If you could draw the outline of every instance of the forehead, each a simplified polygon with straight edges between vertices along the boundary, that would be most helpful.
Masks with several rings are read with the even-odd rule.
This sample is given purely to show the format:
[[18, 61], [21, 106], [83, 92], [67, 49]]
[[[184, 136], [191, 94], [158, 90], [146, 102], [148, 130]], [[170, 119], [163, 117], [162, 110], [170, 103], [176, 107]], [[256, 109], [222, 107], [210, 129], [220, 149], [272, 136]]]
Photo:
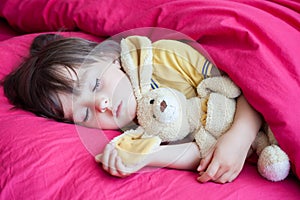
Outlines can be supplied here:
[[79, 80], [75, 79], [72, 80], [76, 80], [80, 82], [83, 82], [91, 76], [96, 76], [101, 78], [109, 68], [111, 68], [113, 61], [114, 60], [104, 57], [97, 60], [94, 61], [96, 62], [88, 63], [84, 63], [78, 67], [77, 67], [75, 76], [78, 76], [76, 77], [74, 77], [74, 73], [72, 74], [71, 72], [71, 76], [72, 78], [76, 78], [78, 77]]
[[82, 65], [74, 71], [76, 72], [75, 76], [77, 77], [74, 77], [74, 73], [69, 76], [72, 78], [72, 80], [76, 81], [77, 85], [75, 85], [79, 88], [83, 87], [89, 80], [90, 78], [97, 77], [101, 77], [106, 70], [109, 65], [107, 63], [103, 62], [97, 62], [90, 64], [86, 65]]

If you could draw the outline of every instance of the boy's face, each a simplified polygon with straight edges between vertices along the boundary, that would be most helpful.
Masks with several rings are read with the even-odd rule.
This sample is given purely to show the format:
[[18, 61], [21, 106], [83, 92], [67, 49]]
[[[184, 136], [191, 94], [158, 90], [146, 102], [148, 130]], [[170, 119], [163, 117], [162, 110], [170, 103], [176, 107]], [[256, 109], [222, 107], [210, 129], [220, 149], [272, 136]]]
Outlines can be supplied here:
[[74, 123], [88, 127], [106, 129], [116, 129], [121, 128], [128, 124], [135, 118], [137, 105], [131, 84], [125, 73], [121, 71], [119, 63], [113, 63], [106, 61], [100, 61], [88, 67], [81, 67], [76, 71], [78, 75], [78, 79], [73, 72], [66, 71], [66, 74], [74, 80], [78, 80], [79, 85], [74, 88], [80, 92], [72, 94], [60, 94], [59, 96], [62, 103], [65, 116], [64, 118], [73, 119]]

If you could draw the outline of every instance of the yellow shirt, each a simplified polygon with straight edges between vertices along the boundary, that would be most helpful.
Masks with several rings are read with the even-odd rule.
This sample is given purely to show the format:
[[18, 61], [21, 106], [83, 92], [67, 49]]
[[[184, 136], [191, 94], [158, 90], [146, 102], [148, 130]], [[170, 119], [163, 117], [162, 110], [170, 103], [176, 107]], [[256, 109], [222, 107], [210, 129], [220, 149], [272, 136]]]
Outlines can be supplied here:
[[[196, 87], [205, 77], [210, 76], [210, 73], [213, 66], [205, 57], [196, 50], [189, 45], [179, 41], [173, 40], [167, 40], [163, 39], [152, 43], [153, 63], [152, 88], [165, 87], [170, 87], [178, 90], [185, 94], [187, 98], [191, 97], [196, 96]], [[139, 36], [131, 36], [125, 39], [130, 41], [131, 45], [140, 46], [136, 43], [142, 42], [142, 38]], [[143, 49], [136, 49], [134, 58], [136, 59], [140, 58], [143, 54]]]

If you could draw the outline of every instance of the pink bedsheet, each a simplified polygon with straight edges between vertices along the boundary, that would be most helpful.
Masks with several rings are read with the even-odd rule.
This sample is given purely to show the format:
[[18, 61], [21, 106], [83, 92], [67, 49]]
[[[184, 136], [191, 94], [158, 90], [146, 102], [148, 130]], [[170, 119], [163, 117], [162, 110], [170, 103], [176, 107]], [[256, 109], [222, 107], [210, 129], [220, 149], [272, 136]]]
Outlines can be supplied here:
[[[12, 27], [19, 32], [34, 33], [44, 31], [67, 30], [79, 30], [103, 37], [110, 36], [132, 28], [156, 26], [178, 30], [197, 40], [209, 54], [218, 67], [226, 71], [241, 88], [249, 101], [264, 117], [271, 127], [282, 148], [286, 151], [291, 159], [296, 174], [300, 177], [300, 141], [298, 120], [300, 116], [300, 102], [296, 100], [300, 91], [299, 84], [300, 16], [300, 7], [297, 1], [243, 1], [201, 0], [165, 1], [112, 0], [104, 1], [82, 0], [65, 1], [53, 0], [2, 0], [0, 4], [0, 16], [6, 19]], [[19, 110], [8, 110], [11, 106], [3, 95], [2, 87], [0, 93], [0, 134], [0, 175], [0, 199], [129, 199], [139, 196], [143, 198], [170, 199], [196, 198], [217, 199], [298, 199], [300, 192], [298, 179], [291, 175], [285, 181], [274, 183], [265, 180], [259, 176], [253, 163], [247, 163], [238, 179], [232, 183], [224, 185], [210, 183], [202, 185], [195, 181], [197, 174], [193, 172], [165, 169], [158, 169], [136, 174], [125, 179], [114, 178], [103, 172], [93, 159], [93, 155], [101, 150], [107, 138], [91, 129], [78, 131], [75, 126], [50, 121]], [[25, 35], [0, 42], [0, 78], [9, 73], [28, 52], [28, 47], [34, 35]], [[97, 40], [100, 39], [83, 33], [63, 33], [68, 36], [75, 35]], [[109, 139], [119, 133], [107, 130], [106, 135]], [[82, 132], [92, 134], [93, 142]], [[132, 4], [136, 10], [131, 12]]]
[[[296, 173], [300, 177], [300, 139], [299, 135], [300, 125], [297, 121], [300, 117], [300, 101], [298, 101], [299, 85], [300, 58], [298, 54], [300, 46], [300, 7], [299, 2], [289, 0], [257, 1], [247, 0], [232, 1], [216, 0], [185, 0], [181, 1], [163, 0], [148, 1], [130, 0], [119, 1], [113, 0], [96, 2], [92, 0], [61, 1], [57, 0], [4, 0], [0, 5], [0, 16], [5, 17], [13, 28], [27, 32], [33, 32], [65, 29], [70, 30], [81, 30], [101, 36], [111, 36], [125, 30], [140, 27], [163, 27], [176, 30], [186, 34], [201, 43], [218, 67], [228, 73], [231, 77], [242, 89], [247, 99], [264, 117], [271, 127], [282, 148], [288, 153], [294, 165]], [[134, 5], [134, 10], [131, 10], [131, 5]]]

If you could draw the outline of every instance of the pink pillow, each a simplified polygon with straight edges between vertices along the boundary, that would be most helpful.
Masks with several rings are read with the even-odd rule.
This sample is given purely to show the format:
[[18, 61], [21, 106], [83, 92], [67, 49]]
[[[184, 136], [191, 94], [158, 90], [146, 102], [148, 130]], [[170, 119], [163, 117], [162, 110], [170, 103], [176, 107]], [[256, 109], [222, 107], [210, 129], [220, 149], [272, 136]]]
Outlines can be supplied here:
[[[0, 118], [2, 122], [2, 128], [1, 133], [3, 130], [8, 130], [13, 136], [16, 130], [20, 130], [25, 129], [31, 133], [35, 133], [36, 127], [41, 126], [44, 122], [47, 127], [47, 124], [53, 124], [53, 122], [48, 122], [52, 120], [41, 118], [35, 119], [37, 118], [33, 114], [20, 110], [9, 110], [13, 107], [8, 101], [3, 92], [3, 88], [1, 86], [1, 94], [0, 98], [1, 104], [1, 111]], [[41, 33], [37, 34], [33, 34], [15, 37], [2, 42], [0, 42], [0, 50], [1, 54], [0, 58], [1, 62], [0, 79], [1, 79], [19, 65], [23, 58], [27, 56], [29, 52], [30, 45], [33, 38]], [[95, 155], [102, 151], [102, 149], [109, 140], [103, 132], [99, 130], [95, 129], [90, 129], [78, 126], [76, 128], [82, 143], [92, 155]], [[66, 32], [62, 33], [59, 33], [67, 37], [80, 37], [88, 39], [94, 41], [100, 42], [102, 40], [100, 38], [85, 34], [77, 32]], [[19, 122], [19, 127], [16, 128], [16, 121], [15, 116], [21, 116]], [[114, 131], [104, 131], [109, 134], [111, 133], [118, 134], [119, 132], [114, 133]], [[25, 121], [20, 120], [26, 117]]]

